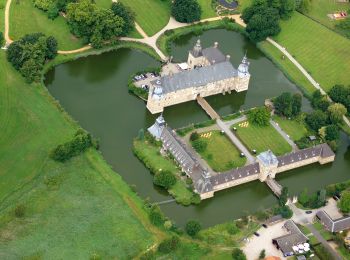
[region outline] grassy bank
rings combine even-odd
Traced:
[[[297,120],[293,119],[289,119],[280,117],[275,115],[273,118],[274,121],[279,124],[279,125],[291,138],[294,141],[298,140],[307,135],[307,129],[304,123],[298,122]]]
[[[171,42],[175,40],[180,36],[192,33],[199,35],[203,32],[212,29],[225,29],[239,32],[244,33],[244,29],[242,27],[228,19],[220,20],[209,22],[200,23],[177,29],[167,31],[159,37],[157,41],[157,45],[164,54],[169,55],[171,54]]]
[[[276,155],[282,155],[291,152],[292,148],[282,136],[270,125],[261,127],[262,126],[257,126],[253,124],[248,123],[247,121],[239,123],[233,126],[237,128],[236,134],[247,147],[250,151],[251,150],[255,149],[258,154],[265,151],[270,150]]]
[[[42,84],[28,85],[6,60],[4,52],[0,52],[0,80],[5,84],[0,84],[0,121],[4,122],[0,127],[0,206],[0,258],[12,258],[37,257],[47,259],[67,258],[86,259],[96,254],[104,258],[129,258],[137,255],[155,242],[157,238],[153,236],[142,202],[129,188],[121,178],[110,169],[97,151],[90,150],[85,154],[77,157],[65,164],[54,162],[49,157],[49,151],[72,137],[78,126],[69,116],[60,111],[46,89]],[[16,217],[14,212],[16,207],[24,207],[24,216]]]
[[[150,171],[154,174],[161,171],[168,171],[175,175],[177,179],[176,184],[167,191],[175,198],[177,202],[184,205],[188,205],[192,203],[199,203],[200,201],[197,195],[192,192],[191,188],[187,185],[181,174],[180,170],[172,159],[165,157],[160,154],[160,147],[150,142],[146,139],[142,140],[135,139],[133,143],[133,151],[135,155],[139,158]]]
[[[350,71],[350,60],[346,57],[350,57],[350,40],[325,27],[305,16],[299,13],[295,12],[290,20],[286,21],[281,21],[281,33],[275,37],[276,41],[288,50],[311,75],[321,86],[326,91],[336,84],[343,84],[347,85],[350,81],[350,73],[343,73],[346,71]]]

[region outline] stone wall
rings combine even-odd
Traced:
[[[255,174],[255,175],[248,176],[243,178],[232,180],[225,183],[219,185],[215,185],[215,183],[213,183],[214,187],[214,191],[218,191],[233,187],[239,185],[256,180],[258,179],[258,175]]]

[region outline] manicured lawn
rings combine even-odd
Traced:
[[[69,50],[78,48],[83,46],[82,41],[71,34],[64,18],[60,16],[53,20],[48,19],[46,13],[34,7],[33,1],[13,1],[11,5],[10,12],[10,37],[14,40],[18,39],[26,34],[38,32],[41,32],[47,35],[52,35],[57,39],[60,50]]]
[[[58,110],[43,84],[27,85],[19,74],[6,62],[5,53],[1,50],[0,55],[0,122],[0,207],[0,258],[5,259],[17,258],[56,259],[90,259],[94,253],[103,259],[114,258],[132,258],[153,244],[157,238],[150,233],[152,229],[142,202],[116,173],[111,170],[99,153],[91,149],[86,153],[64,164],[52,161],[48,156],[51,149],[72,137],[77,128],[76,124]],[[25,216],[21,218],[14,217],[14,208],[21,204],[25,206]]]
[[[248,7],[252,4],[253,0],[238,0],[239,6],[238,4],[238,9],[241,13],[246,7]]]
[[[133,148],[134,152],[139,159],[149,168],[150,168],[152,172],[158,172],[159,170],[172,172],[178,179],[175,185],[171,187],[168,191],[176,200],[176,201],[185,205],[189,205],[194,199],[194,193],[188,189],[184,181],[180,179],[180,172],[173,161],[159,154],[160,148],[152,144],[147,141],[141,141],[135,139]]]
[[[201,157],[207,161],[209,165],[214,171],[219,172],[223,172],[229,170],[233,168],[240,167],[244,165],[246,161],[246,158],[241,158],[239,150],[236,148],[226,136],[221,134],[220,131],[211,131],[207,133],[202,133],[199,135],[206,134],[211,134],[210,138],[201,137],[199,138],[207,143],[207,147],[204,152],[200,153]]]
[[[213,17],[217,16],[216,12],[215,11],[212,7],[212,3],[211,5],[212,0],[197,0],[199,4],[201,7],[202,12],[201,19],[204,19]]]
[[[170,18],[170,0],[163,0],[165,1],[157,0],[119,0],[124,4],[129,7],[135,12],[136,16],[136,21],[142,28],[148,36],[152,36],[166,26]]]
[[[319,231],[319,232],[325,240],[331,240],[333,236],[332,237],[332,233],[326,230],[325,229],[321,223],[319,222],[315,222],[313,225],[315,229]]]
[[[316,89],[309,81],[300,71],[290,60],[286,58],[282,59],[282,53],[274,46],[266,41],[258,43],[258,47],[266,56],[272,60],[275,65],[286,75],[288,79],[298,86],[304,94],[311,97],[313,93]]]
[[[306,136],[307,132],[307,130],[304,124],[299,122],[295,120],[291,120],[277,116],[275,116],[274,115],[273,120],[278,123],[281,128],[291,137],[291,139],[295,141],[301,139],[302,137]]]
[[[333,13],[340,11],[348,11],[350,8],[350,4],[348,3],[339,3],[338,1],[330,0],[319,0],[317,1],[310,1],[311,6],[309,11],[306,15],[311,17],[326,26],[333,29],[335,28],[335,25],[339,23],[339,21],[330,19],[327,15]]]
[[[335,84],[349,84],[350,80],[350,73],[345,73],[350,71],[350,59],[347,58],[350,56],[350,40],[321,25],[307,17],[295,12],[291,19],[287,21],[281,21],[282,32],[275,37],[276,41],[287,49],[314,78],[318,82],[319,82],[322,88],[327,91]]]
[[[292,149],[290,145],[284,139],[271,125],[262,127],[254,125],[249,123],[248,127],[244,127],[238,126],[242,123],[234,125],[237,129],[236,133],[241,140],[247,147],[250,150],[256,149],[258,154],[259,153],[270,150],[276,155],[282,155],[287,153],[291,151]]]

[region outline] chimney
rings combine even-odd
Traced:
[[[226,61],[230,61],[230,55],[226,55]]]
[[[214,42],[214,48],[218,48],[218,42]]]

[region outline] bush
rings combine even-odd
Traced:
[[[244,253],[241,249],[237,248],[235,248],[234,250],[233,248],[232,255],[232,259],[237,260],[245,260],[247,259]]]
[[[319,110],[316,110],[307,115],[305,120],[309,127],[316,132],[322,127],[326,125],[328,121],[328,115],[323,112]]]
[[[154,205],[150,208],[149,215],[149,216],[151,223],[157,226],[162,226],[164,224],[165,220],[164,216],[161,211],[159,207],[155,205]]]
[[[346,190],[341,193],[341,198],[339,202],[338,201],[338,206],[341,211],[345,213],[349,213],[350,211],[350,191]]]
[[[191,133],[190,137],[190,141],[193,141],[191,142],[198,140],[199,138],[199,134],[196,132],[192,132],[194,133]]]
[[[288,219],[292,217],[293,216],[293,212],[292,211],[289,207],[285,205],[286,206],[283,206],[275,208],[274,212],[275,214],[279,214],[284,218]]]
[[[227,230],[229,234],[234,235],[238,233],[239,233],[240,230],[237,226],[235,222],[231,224],[230,224]]]
[[[271,116],[269,111],[264,107],[260,107],[262,108],[257,108],[250,111],[248,115],[248,119],[252,124],[260,126],[265,126],[269,125],[269,121]]]
[[[175,250],[176,250],[179,245],[180,241],[178,237],[176,236],[172,236],[171,238],[167,239],[166,239],[159,244],[158,249],[159,252],[164,253],[166,254],[171,252]]]
[[[197,140],[193,142],[192,143],[193,146],[195,150],[199,153],[201,153],[205,151],[207,147],[208,144],[207,144],[206,140],[200,139]]]
[[[187,234],[193,237],[201,230],[201,225],[198,221],[192,220],[191,220],[186,224],[185,229]]]
[[[171,13],[173,17],[174,17],[176,21],[184,23],[191,23],[197,21],[199,21],[201,16],[201,10],[200,6],[196,0],[174,0],[173,5],[172,3]]]
[[[302,101],[302,97],[299,93],[292,95],[288,92],[283,92],[280,96],[276,97],[273,101],[275,109],[275,112],[280,115],[282,115],[289,118],[290,117],[294,117],[300,114],[301,110]]]
[[[64,162],[82,153],[88,149],[88,148],[92,147],[94,143],[92,139],[91,135],[80,129],[76,133],[74,137],[71,141],[65,143],[57,146],[56,148],[51,151],[50,156],[53,160],[61,162]]]
[[[3,33],[0,31],[0,47],[2,47],[5,43],[5,41]]]
[[[26,208],[25,205],[21,204],[17,205],[14,211],[15,217],[19,218],[23,218],[25,215]]]
[[[159,171],[161,172],[157,172],[154,176],[153,182],[157,185],[166,188],[164,189],[168,189],[175,185],[176,181],[177,181],[175,176],[174,175],[174,174],[169,171]]]

